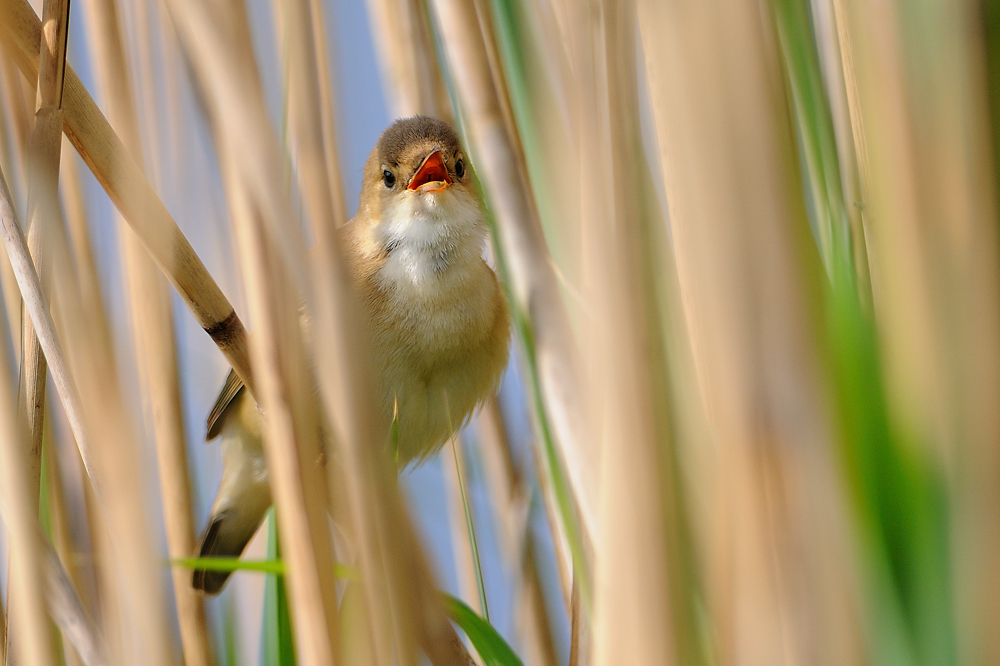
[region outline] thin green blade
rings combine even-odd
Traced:
[[[492,626],[461,601],[453,596],[442,594],[445,610],[451,620],[457,624],[468,637],[486,666],[523,666],[523,663],[513,650]]]

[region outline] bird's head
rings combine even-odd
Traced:
[[[456,132],[448,123],[431,117],[417,116],[399,120],[384,131],[366,162],[362,186],[359,216],[373,226],[374,235],[381,239],[392,238],[431,243],[450,237],[484,233],[483,217],[471,179],[468,162]]]

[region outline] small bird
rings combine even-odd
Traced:
[[[398,120],[382,134],[365,164],[358,214],[342,230],[343,244],[372,345],[378,411],[387,443],[395,441],[394,453],[400,467],[419,462],[436,452],[496,389],[508,357],[510,322],[506,301],[495,274],[483,258],[487,225],[457,133],[448,123],[434,118],[419,116]],[[224,474],[200,548],[201,557],[238,557],[259,526],[272,501],[262,443],[262,415],[240,379],[231,371],[208,419],[207,440],[221,435]],[[230,573],[195,569],[192,586],[208,594],[218,594]]]

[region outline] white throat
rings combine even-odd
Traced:
[[[459,278],[465,267],[471,266],[482,254],[486,230],[481,211],[475,200],[465,192],[450,189],[434,194],[405,191],[392,199],[391,203],[382,213],[380,222],[374,230],[374,239],[388,256],[379,273],[378,279],[383,285],[410,290],[438,285],[442,279]]]

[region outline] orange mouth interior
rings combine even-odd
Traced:
[[[408,184],[408,190],[418,190],[424,192],[442,190],[452,182],[439,150],[433,150],[426,158]]]

